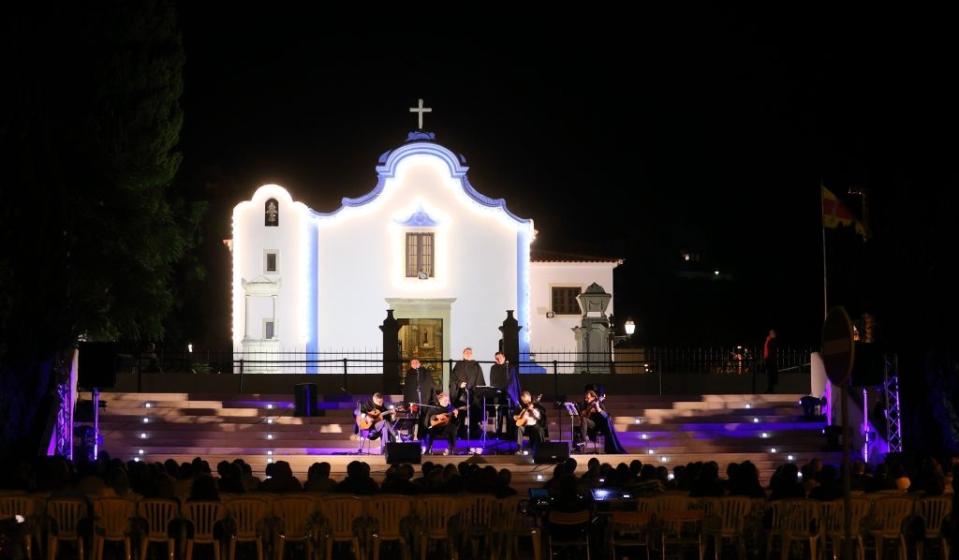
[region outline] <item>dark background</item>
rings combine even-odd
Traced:
[[[206,282],[193,293],[170,337],[214,346],[227,343],[229,255],[221,240],[230,236],[230,210],[262,183],[277,182],[317,211],[337,209],[341,196],[360,196],[374,187],[376,157],[401,143],[417,121],[408,111],[421,96],[432,110],[424,122],[440,143],[467,157],[473,186],[488,196],[505,198],[514,213],[534,219],[539,234],[533,249],[626,258],[616,277],[616,314],[620,323],[628,316],[639,324],[640,342],[678,344],[760,343],[768,328],[777,327],[785,345],[816,346],[823,310],[819,184],[824,183],[861,215],[861,198],[846,194],[850,187],[868,188],[872,239],[864,245],[852,232],[828,231],[830,303],[846,305],[854,317],[866,310],[876,314],[886,339],[905,343],[948,331],[956,303],[950,279],[955,201],[955,92],[948,58],[955,41],[933,28],[935,18],[917,14],[852,12],[739,13],[708,7],[694,13],[516,14],[495,18],[433,11],[428,19],[402,12],[320,17],[269,4],[245,11],[183,1],[180,10],[187,57],[181,181],[189,195],[209,201],[200,260],[209,268]],[[700,256],[700,263],[683,264],[683,249]]]

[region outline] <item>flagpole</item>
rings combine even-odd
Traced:
[[[823,209],[824,200],[823,197],[823,185],[821,180],[820,185],[820,205],[819,210],[821,221],[822,244],[823,266],[823,297],[824,319],[828,314],[828,303],[827,280],[827,265],[825,229]]]

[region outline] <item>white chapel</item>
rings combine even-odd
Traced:
[[[331,212],[319,212],[306,206],[280,185],[264,185],[233,209],[232,221],[232,341],[236,353],[308,352],[335,355],[380,348],[382,337],[379,329],[390,308],[400,323],[400,348],[405,360],[415,355],[426,360],[458,359],[464,347],[471,346],[477,360],[491,360],[499,345],[499,327],[511,309],[520,325],[520,354],[576,351],[575,327],[583,316],[575,297],[594,282],[613,294],[613,270],[623,261],[612,259],[537,258],[533,219],[512,214],[504,200],[486,197],[469,184],[467,160],[436,142],[434,134],[418,130],[410,133],[405,143],[381,155],[376,165],[377,183],[369,193],[359,198],[343,198],[341,207]],[[324,367],[311,366],[306,371],[324,373]]]

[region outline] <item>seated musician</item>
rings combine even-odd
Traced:
[[[547,423],[545,410],[538,402],[534,401],[529,391],[523,391],[520,395],[520,404],[513,417],[516,422],[517,430],[517,441],[518,447],[517,454],[521,454],[524,434],[529,437],[531,449],[534,453],[538,445],[545,440],[545,430]]]
[[[584,401],[579,405],[580,419],[580,439],[577,443],[577,446],[585,446],[586,440],[595,441],[598,434],[603,434],[606,447],[610,447],[611,440],[610,431],[610,425],[607,412],[602,407],[602,401],[595,390],[591,389],[587,389],[584,396]]]
[[[442,455],[450,455],[456,447],[456,434],[463,414],[466,408],[465,404],[457,408],[450,403],[448,394],[441,393],[437,396],[439,407],[432,409],[428,420],[429,425],[424,439],[425,445],[424,453],[429,455],[434,441],[438,438],[445,438],[449,445]]]
[[[369,439],[374,441],[385,434],[393,434],[394,441],[396,437],[388,418],[394,413],[385,406],[383,395],[376,391],[369,400],[361,406],[358,421],[360,428],[369,430]]]

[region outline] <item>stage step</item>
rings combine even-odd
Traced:
[[[294,417],[292,395],[270,394],[118,393],[104,392],[100,398],[107,403],[100,416],[104,447],[116,458],[161,461],[170,458],[182,463],[199,456],[211,463],[242,457],[261,473],[268,459],[289,461],[301,478],[313,462],[326,460],[343,466],[357,458],[385,467],[382,455],[354,456],[361,443],[354,434],[354,412],[358,401],[366,401],[367,395],[320,395],[316,417]],[[717,395],[657,396],[609,396],[603,405],[612,417],[617,434],[629,455],[598,455],[599,460],[615,464],[637,460],[667,467],[698,461],[717,461],[723,470],[729,462],[755,461],[765,482],[777,466],[790,459],[802,462],[818,456],[830,461],[831,454],[821,452],[823,419],[804,420],[798,401],[801,395]],[[550,465],[530,465],[528,457],[509,455],[482,455],[467,459],[529,470],[517,484],[533,484],[537,475],[553,470]],[[565,410],[544,398],[552,440],[569,440],[571,421]],[[490,439],[488,450],[510,451],[513,444]],[[438,462],[458,462],[468,458],[430,456],[423,459]],[[582,471],[591,455],[575,455]],[[372,443],[374,453],[379,449],[379,442]],[[445,444],[438,442],[435,449],[442,450]],[[397,394],[390,402],[401,402]],[[461,450],[469,446],[461,441]]]

